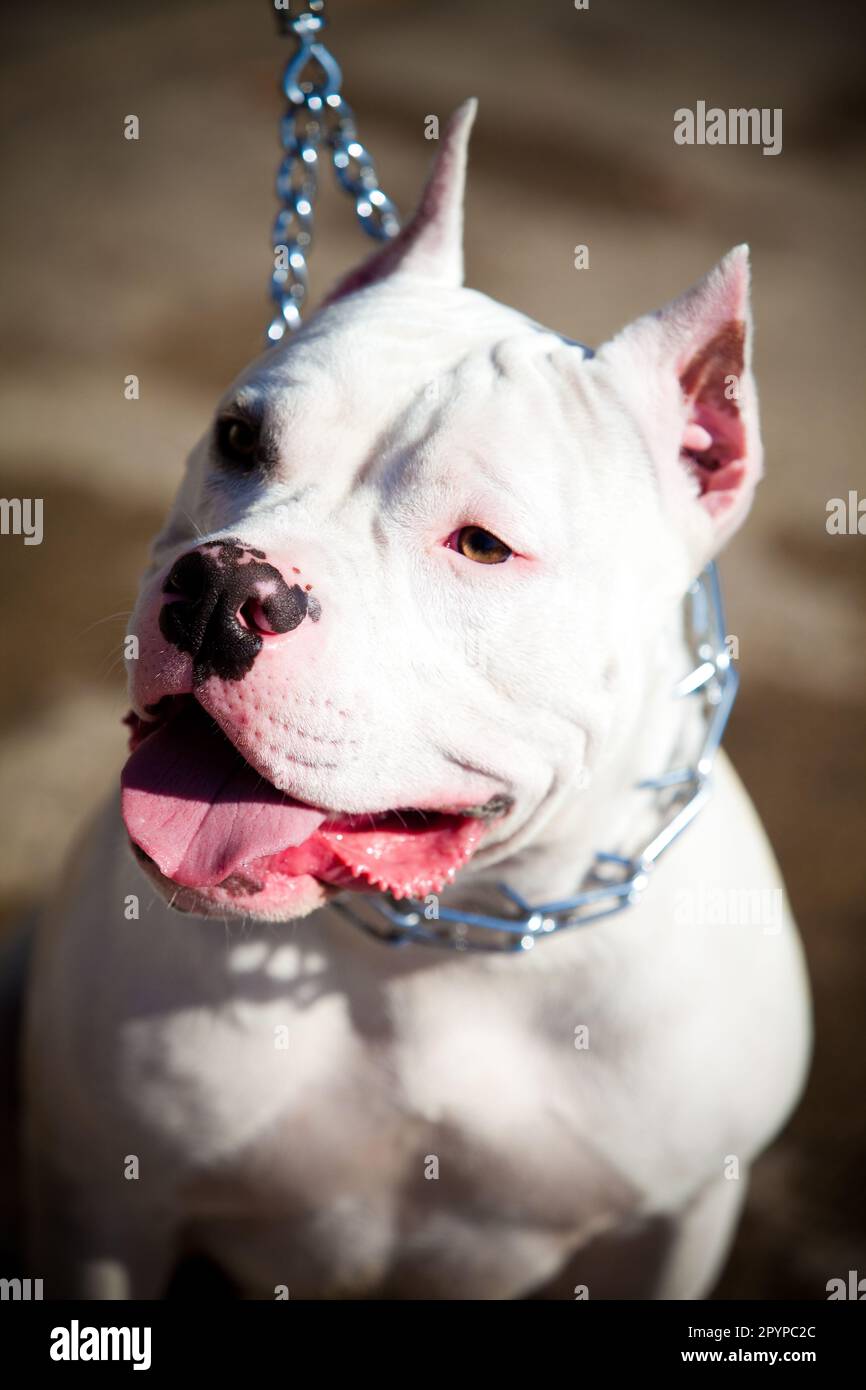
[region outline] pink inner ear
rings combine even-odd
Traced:
[[[706,506],[715,514],[731,504],[746,475],[746,437],[738,391],[744,371],[745,324],[733,319],[724,325],[689,362],[679,379],[688,407],[688,418],[682,441],[681,453],[698,482]],[[731,389],[731,378],[735,378],[735,391]]]

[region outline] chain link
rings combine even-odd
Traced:
[[[274,267],[270,282],[270,296],[275,310],[267,331],[267,343],[272,345],[299,327],[308,289],[308,260],[313,244],[315,199],[318,189],[320,156],[329,157],[340,186],[353,201],[362,230],[374,240],[389,240],[401,229],[397,208],[380,187],[375,164],[358,137],[355,114],[341,94],[342,70],[320,37],[324,26],[324,0],[308,0],[306,10],[293,17],[287,7],[272,0],[281,33],[295,40],[295,51],[285,66],[281,86],[288,105],[279,127],[283,155],[276,176],[276,194],[281,205],[272,228]]]

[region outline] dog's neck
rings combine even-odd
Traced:
[[[615,750],[600,758],[598,768],[583,789],[574,791],[552,815],[532,841],[507,859],[470,874],[442,899],[447,905],[495,912],[502,910],[502,899],[496,885],[503,882],[534,906],[566,898],[578,892],[599,850],[632,855],[650,838],[657,827],[653,796],[636,785],[644,779],[655,777],[682,761],[681,750],[694,746],[693,736],[701,715],[695,703],[674,697],[674,685],[694,664],[678,617],[660,642],[653,643],[651,666],[628,733],[616,739]]]

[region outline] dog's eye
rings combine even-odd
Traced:
[[[509,559],[513,552],[506,544],[493,534],[478,526],[470,525],[462,528],[450,537],[448,544],[466,558],[475,562],[485,564],[499,564]]]
[[[237,417],[223,417],[217,421],[216,441],[218,450],[223,459],[245,469],[251,469],[257,462],[259,446],[259,435],[257,429],[247,421]]]

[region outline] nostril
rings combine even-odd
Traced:
[[[247,599],[238,610],[236,616],[240,625],[250,631],[260,635],[277,635],[277,630],[272,624],[260,599],[254,596]]]

